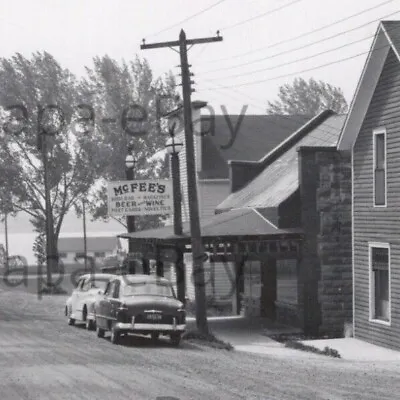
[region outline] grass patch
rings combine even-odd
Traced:
[[[58,285],[49,285],[44,287],[38,291],[38,294],[43,295],[67,295],[68,293],[68,291]]]
[[[289,341],[285,342],[285,347],[291,348],[304,351],[322,355],[325,355],[336,358],[341,358],[341,357],[338,351],[327,346],[322,350],[310,345],[307,345],[297,341]]]
[[[207,299],[207,317],[216,317],[232,315],[232,306],[230,305],[220,305],[216,304],[211,300]],[[194,301],[190,300],[189,299],[186,303],[185,307],[186,311],[186,315],[189,317],[195,317],[196,313],[196,305]]]
[[[220,349],[231,351],[235,348],[229,343],[221,340],[211,333],[205,334],[200,332],[196,330],[192,330],[185,333],[182,337],[182,339],[188,341],[193,342],[210,347]]]

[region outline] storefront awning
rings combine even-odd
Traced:
[[[236,209],[223,213],[214,216],[210,219],[201,223],[201,232],[202,238],[212,239],[221,238],[229,238],[272,237],[280,236],[287,237],[298,237],[302,234],[302,230],[297,228],[289,229],[281,229],[276,226],[261,214],[255,208],[244,208],[242,209]],[[183,235],[175,235],[173,226],[166,226],[161,228],[141,231],[130,233],[122,233],[117,237],[126,238],[132,238],[141,241],[158,241],[173,242],[178,241],[189,242],[191,236],[189,223],[183,223]]]

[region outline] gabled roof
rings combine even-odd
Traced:
[[[115,235],[110,237],[87,237],[87,251],[92,252],[107,252],[115,250],[119,245],[119,240]],[[63,253],[74,252],[84,252],[84,241],[83,237],[63,237],[58,239],[58,251]]]
[[[345,115],[330,115],[313,129],[305,135],[301,135],[301,130],[295,133],[299,139],[296,141],[292,140],[291,147],[287,148],[284,146],[282,151],[275,155],[272,162],[266,165],[260,174],[240,190],[229,195],[217,208],[217,212],[227,211],[234,208],[242,208],[246,207],[257,208],[269,208],[278,207],[282,202],[290,197],[299,187],[298,155],[297,148],[302,146],[315,147],[325,146],[334,147],[336,146],[345,119]]]
[[[400,63],[400,21],[381,21],[375,35],[374,39],[351,104],[350,109],[339,140],[338,145],[338,150],[351,150],[355,142],[361,127],[386,60],[390,50],[394,52]]]
[[[235,128],[240,120],[241,115],[216,115],[212,117],[213,129],[211,126],[210,118],[203,116],[201,120],[201,132],[211,132],[202,137],[201,153],[202,157],[202,170],[198,177],[201,179],[229,179],[229,173],[228,160],[237,160],[256,161],[274,148],[288,137],[301,126],[311,118],[311,116],[297,115],[244,115],[243,119],[240,124],[236,137],[231,146],[226,146],[232,139],[231,129]]]
[[[201,222],[201,234],[203,238],[231,237],[242,236],[268,236],[292,234],[298,234],[302,232],[301,229],[279,229],[259,212],[255,209],[248,209],[238,209],[225,213],[216,215],[206,221]],[[168,226],[160,228],[130,233],[124,233],[117,236],[123,238],[134,238],[146,240],[161,240],[190,239],[190,228],[189,223],[183,223],[183,233],[180,237],[175,235],[172,226]]]

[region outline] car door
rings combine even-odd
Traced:
[[[110,299],[114,291],[115,281],[109,281],[102,297],[98,302],[98,306],[96,310],[96,321],[102,329],[108,329],[107,322],[110,317],[111,308]]]
[[[120,300],[120,287],[121,283],[119,279],[114,282],[113,292],[111,294],[109,302],[110,302],[110,314],[111,320],[116,320],[117,314],[117,310],[121,303]]]
[[[91,278],[89,277],[83,281],[79,294],[78,293],[77,304],[76,309],[78,318],[78,315],[80,320],[83,320],[83,309],[84,305],[85,305],[89,290],[91,286]]]
[[[80,278],[78,281],[77,285],[73,292],[72,291],[71,300],[71,305],[72,313],[75,314],[76,314],[79,309],[79,300],[81,295],[82,287],[83,283],[84,285],[85,280],[84,278]]]

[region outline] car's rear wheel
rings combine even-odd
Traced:
[[[152,341],[157,341],[159,338],[160,334],[157,332],[153,332],[152,331],[151,336]]]
[[[97,326],[96,330],[97,334],[97,337],[102,338],[104,338],[105,333],[104,329],[103,329],[98,326]]]
[[[181,334],[177,333],[173,333],[175,334],[171,334],[170,337],[172,345],[177,346],[179,346],[181,339]]]
[[[87,330],[92,331],[96,328],[95,327],[94,320],[86,318],[86,324],[85,322],[86,328]]]
[[[111,328],[111,343],[115,344],[119,344],[120,342],[121,333],[120,332],[115,326],[114,324]]]

